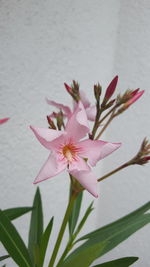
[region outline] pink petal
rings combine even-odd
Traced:
[[[70,163],[69,164],[69,171],[75,170],[78,171],[84,170],[85,171],[89,171],[90,169],[90,168],[87,164],[85,160],[79,157],[75,157],[77,158]]]
[[[81,102],[82,102],[85,109],[90,106],[90,102],[85,93],[83,90],[80,90],[80,94]]]
[[[72,115],[68,121],[66,126],[67,136],[69,138],[74,140],[78,140],[84,137],[89,131],[90,130],[89,127],[87,119],[87,116],[84,108],[82,103],[80,102],[79,101]]]
[[[8,118],[2,118],[4,119],[0,119],[0,124],[2,124],[8,121],[10,119]]]
[[[48,149],[52,149],[56,150],[61,142],[63,142],[65,137],[66,133],[62,131],[52,130],[54,129],[41,128],[30,126],[30,127],[41,144]]]
[[[92,172],[93,171],[71,171],[70,174],[75,177],[82,186],[90,193],[95,197],[98,197],[97,188],[97,180],[95,176]]]
[[[86,112],[88,120],[95,121],[96,113],[96,107],[94,104],[93,106],[86,108]]]
[[[121,143],[112,143],[106,142],[99,140],[85,140],[80,142],[79,141],[78,146],[81,148],[80,155],[81,156],[85,158],[88,158],[88,162],[91,166],[95,166],[98,161],[104,158],[110,154],[121,146]]]
[[[67,164],[63,161],[58,161],[55,156],[54,154],[50,154],[46,162],[42,168],[41,169],[34,182],[34,184],[41,182],[50,178],[54,176],[55,176],[61,172],[66,168]]]
[[[62,104],[58,103],[54,101],[49,100],[46,98],[47,103],[57,108],[63,110],[61,111],[65,111],[64,112],[67,117],[70,117],[72,113],[71,109],[69,107]]]

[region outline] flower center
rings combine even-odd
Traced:
[[[62,151],[64,156],[66,157],[68,161],[72,161],[74,158],[76,154],[77,150],[75,146],[71,144],[66,145],[64,146]]]

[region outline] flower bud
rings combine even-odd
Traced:
[[[116,88],[116,87],[118,80],[118,76],[115,76],[113,80],[111,82],[106,90],[105,97],[106,99],[110,99],[112,95],[113,95]]]
[[[134,96],[124,104],[124,105],[126,109],[135,102],[143,95],[144,91],[145,90],[143,90],[139,92],[138,91],[140,90],[137,89],[137,90],[134,91],[130,94]],[[136,91],[136,93],[134,92]]]
[[[94,85],[94,93],[96,101],[99,101],[101,94],[102,88],[99,83],[96,85]]]
[[[69,85],[68,86],[65,82],[64,85],[66,89],[69,94],[72,94],[72,89]]]
[[[149,162],[150,158],[150,145],[149,141],[145,138],[142,143],[139,151],[135,157],[133,158],[131,162],[132,162],[132,164],[144,165],[145,164]]]
[[[63,119],[63,115],[62,111],[60,111],[57,116],[56,118],[57,120],[57,126],[60,131],[61,129],[64,124]]]
[[[53,121],[50,117],[51,116],[47,116],[47,120],[51,129],[55,129],[56,131],[56,127]]]
[[[133,91],[132,91],[130,95],[133,97],[134,96],[139,92],[140,88],[137,89]]]
[[[104,108],[109,99],[111,98],[114,93],[114,91],[115,91],[118,80],[118,76],[115,76],[114,78],[109,85],[106,90],[106,91],[103,102],[101,106]]]
[[[2,124],[8,121],[10,119],[8,118],[2,118],[4,119],[0,119],[0,124]]]
[[[67,91],[72,97],[75,101],[76,102],[78,102],[80,100],[79,89],[79,85],[74,79],[73,82],[71,86],[71,87],[65,83],[64,84],[65,87]]]
[[[74,80],[73,81],[72,86],[71,86],[73,91],[75,94],[79,94],[79,83]]]

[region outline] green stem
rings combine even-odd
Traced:
[[[67,245],[59,261],[57,265],[57,267],[61,267],[61,265],[64,259],[72,247],[73,242],[74,238],[69,240]]]
[[[99,107],[97,107],[97,112],[95,121],[92,132],[91,139],[93,140],[95,136],[97,130],[99,126],[98,122],[99,122],[100,117],[103,111],[104,110],[99,110]]]
[[[71,211],[73,207],[74,201],[76,199],[77,193],[73,193],[70,198],[66,211],[62,224],[60,229],[56,243],[54,248],[53,253],[50,260],[48,267],[53,267],[56,259],[59,248],[65,231],[69,216],[70,216]]]
[[[126,167],[130,166],[131,165],[132,165],[131,161],[128,161],[128,162],[124,164],[110,172],[98,179],[98,182],[100,182],[112,175],[125,168]]]
[[[111,122],[113,120],[114,116],[115,109],[114,109],[110,117],[104,126],[95,139],[96,140],[98,140],[108,126]]]
[[[115,110],[118,105],[116,105],[108,112],[107,112],[105,116],[99,121],[99,125],[111,114],[114,110],[114,108]]]

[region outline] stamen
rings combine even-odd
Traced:
[[[72,161],[75,157],[76,154],[78,150],[78,148],[77,148],[72,144],[68,144],[64,146],[62,150],[62,152],[64,156],[68,161]]]

